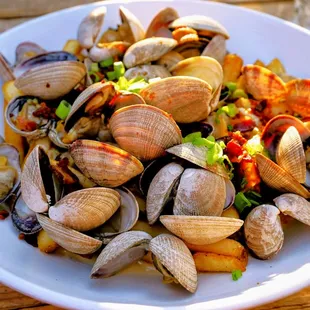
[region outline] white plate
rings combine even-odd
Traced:
[[[310,284],[310,227],[296,223],[285,234],[285,241],[283,249],[275,259],[268,261],[261,261],[251,258],[247,270],[239,281],[233,282],[230,274],[199,274],[199,284],[197,292],[193,295],[176,286],[162,284],[160,274],[154,271],[145,274],[129,271],[106,280],[89,280],[89,274],[92,266],[52,255],[45,255],[17,238],[17,234],[9,220],[0,223],[1,246],[0,251],[0,281],[26,294],[49,303],[68,308],[81,309],[189,309],[239,309],[265,303],[288,295]],[[203,2],[144,1],[146,2],[126,2],[126,6],[135,13],[145,26],[157,11],[167,6],[173,6],[181,15],[196,14],[205,14],[215,18],[225,25],[231,35],[228,45],[229,51],[239,53],[248,64],[259,58],[264,61],[269,61],[278,56],[284,63],[289,73],[301,77],[309,77],[310,33],[285,21],[252,11],[222,4]],[[83,17],[96,6],[105,4],[108,8],[108,15],[105,20],[105,26],[115,26],[119,19],[117,10],[122,1],[113,1],[72,8],[48,15],[16,27],[0,36],[0,50],[13,62],[15,47],[21,42],[27,40],[35,41],[48,50],[61,49],[67,39],[76,37],[77,26]]]

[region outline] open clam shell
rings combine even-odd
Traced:
[[[223,71],[221,66],[219,62],[215,59],[210,57],[204,56],[198,56],[194,57],[188,58],[177,63],[171,70],[172,75],[177,76],[190,76],[202,79],[209,84],[212,88],[213,92],[222,84],[223,80]]]
[[[264,259],[270,259],[278,253],[282,247],[284,239],[284,235],[279,215],[280,213],[279,209],[274,206],[270,205],[260,205],[255,208],[250,212],[245,221],[244,227],[244,231],[247,245],[259,258]]]
[[[76,140],[70,147],[70,153],[75,163],[85,176],[100,186],[115,187],[120,186],[143,171],[143,165],[138,159],[125,151],[119,148],[106,143],[88,140]]]
[[[35,140],[46,136],[50,125],[50,122],[48,122],[43,125],[39,128],[32,131],[25,131],[18,129],[12,120],[12,115],[17,116],[20,111],[29,98],[29,96],[22,96],[14,98],[9,104],[8,104],[4,113],[5,113],[5,120],[10,128],[16,133],[31,140]]]
[[[106,15],[106,7],[102,6],[94,9],[83,19],[79,26],[78,31],[77,37],[79,42],[83,48],[87,48],[88,49],[92,47],[96,41],[103,23],[105,15]]]
[[[35,233],[39,232],[42,228],[36,217],[36,213],[27,207],[27,206],[23,200],[21,194],[17,199],[13,208],[11,215],[12,222],[15,228],[22,233],[26,235],[37,234]]]
[[[204,36],[216,36],[214,35],[219,34],[223,35],[227,40],[229,37],[228,31],[224,28],[225,27],[215,20],[209,17],[202,15],[189,15],[191,16],[187,16],[181,17],[175,20],[171,23],[170,22],[169,27],[170,29],[174,29],[184,27],[188,27],[193,29],[197,31],[199,35]]]
[[[0,52],[0,79],[1,79],[3,83],[14,80],[15,78],[14,74],[10,66],[10,65],[3,55]]]
[[[226,195],[226,187],[224,178],[207,170],[188,168],[183,173],[181,177],[174,203],[173,211],[174,215],[211,216],[220,216],[222,213],[225,205]]]
[[[137,42],[130,46],[126,52],[123,59],[124,64],[128,68],[135,67],[135,66],[149,63],[149,62],[158,60],[162,56],[171,50],[177,45],[177,41],[173,39],[165,38],[157,38],[148,38]]]
[[[102,251],[98,257],[92,269],[91,274],[91,278],[104,278],[109,277],[114,275],[121,270],[143,258],[143,256],[147,253],[148,245],[152,237],[148,234],[142,231],[129,231],[121,234],[113,239]]]
[[[172,8],[168,7],[167,7],[158,12],[154,17],[148,27],[146,33],[146,38],[155,37],[164,37],[162,36],[172,37],[171,33],[168,29],[168,25],[179,17],[179,16],[176,10]]]
[[[149,224],[154,224],[157,220],[162,212],[164,207],[169,200],[170,199],[170,195],[175,185],[178,181],[180,177],[184,170],[183,166],[173,162],[163,167],[157,174],[156,174],[151,183],[147,193],[146,207],[147,215],[148,220]]]
[[[125,24],[128,28],[128,33],[126,37],[126,40],[130,43],[134,43],[141,40],[145,38],[145,32],[143,27],[141,23],[133,13],[123,6],[120,6],[119,11],[120,15],[123,25]]]
[[[50,204],[55,204],[55,190],[53,184],[53,180],[51,171],[49,169],[49,159],[47,155],[44,150],[40,146],[36,146],[33,150],[28,156],[24,164],[23,171],[21,177],[21,184],[22,196],[24,201],[30,209],[36,212],[42,213],[47,211]]]
[[[82,80],[86,73],[85,65],[76,61],[58,61],[36,66],[28,70],[15,80],[15,86],[23,92],[24,94],[36,96],[46,100],[58,98],[67,94]]]
[[[215,59],[221,64],[223,64],[225,56],[227,52],[226,45],[226,40],[224,36],[220,35],[215,35],[205,48],[201,54],[201,56],[206,56],[211,57]]]
[[[115,189],[120,195],[120,206],[110,219],[97,229],[93,231],[92,235],[101,240],[105,243],[107,243],[116,236],[122,233],[130,230],[134,227],[138,220],[139,216],[139,206],[136,198],[126,187],[123,187]]]
[[[15,52],[16,58],[15,65],[18,65],[26,60],[38,55],[46,53],[46,52],[47,51],[37,44],[33,42],[27,41],[20,43],[16,48]]]
[[[196,165],[214,173],[223,177],[227,179],[229,179],[228,173],[224,166],[216,163],[212,165],[207,164],[206,160],[206,156],[207,148],[205,147],[195,146],[191,143],[186,143],[178,145],[177,145],[170,148],[165,151],[169,153],[184,159]]]
[[[125,91],[121,91],[113,100],[114,111],[116,111],[124,107],[139,104],[146,104],[143,98],[138,94],[130,92]]]
[[[101,61],[109,58],[122,57],[130,45],[130,43],[123,41],[113,41],[115,42],[103,43],[99,43],[91,48],[88,55],[91,60],[95,62],[99,62]]]
[[[141,160],[150,160],[164,155],[166,149],[174,145],[181,143],[182,136],[179,128],[171,116],[165,112],[155,107],[147,105],[133,105],[117,110],[112,116],[110,120],[110,129],[115,140],[121,148],[129,152]]]
[[[206,244],[211,244],[217,242],[226,238],[230,236],[240,229],[243,224],[242,220],[225,217],[205,216],[195,216],[173,215],[161,215],[160,218],[161,223],[171,232],[187,242],[193,244],[201,245]]]
[[[310,226],[310,204],[307,200],[302,197],[295,194],[284,194],[282,195],[277,197],[273,200],[278,208],[283,214],[288,215],[305,224]]]
[[[0,188],[5,188],[5,190],[0,192],[0,204],[5,202],[9,198],[11,194],[15,192],[20,185],[21,180],[21,176],[20,157],[18,150],[12,145],[5,143],[0,143],[0,156],[5,156],[7,159],[7,165],[0,168],[0,183]]]
[[[281,79],[281,78],[269,70],[263,67],[255,65],[247,65],[242,68],[242,73],[245,79],[245,81],[247,92],[251,94],[256,100],[273,99],[281,97],[286,95],[287,89],[285,83]]]
[[[170,71],[177,63],[185,59],[181,54],[175,51],[170,51],[161,57],[157,62],[158,65],[161,65],[165,67]]]
[[[256,154],[256,160],[259,172],[262,179],[267,185],[278,190],[282,192],[289,192],[297,194],[305,198],[310,198],[310,192],[298,182],[298,181],[282,168],[268,158],[261,154]]]
[[[50,207],[48,213],[50,218],[55,221],[61,223],[67,227],[80,231],[87,231],[95,228],[106,222],[116,211],[120,205],[120,195],[115,190],[107,188],[90,188],[86,189],[83,189],[69,194],[56,203],[55,205]]]
[[[39,222],[42,227],[52,239],[64,249],[73,253],[80,254],[90,254],[96,252],[102,245],[101,241],[88,236],[84,234],[67,227],[57,222],[56,222],[45,216],[37,213],[37,218]]]
[[[191,293],[195,292],[197,288],[197,273],[194,261],[192,256],[189,250],[183,241],[176,237],[168,234],[161,234],[151,240],[149,246],[152,253],[155,257],[155,263],[157,261],[167,269],[165,274],[170,274],[171,280],[180,284]],[[159,267],[156,263],[155,266]],[[158,268],[160,272],[162,272],[160,269]]]
[[[306,159],[302,141],[300,135],[295,127],[291,126],[286,131],[282,137],[277,148],[276,156],[276,160],[279,166],[281,167],[294,177],[299,183],[306,183]]]
[[[151,79],[159,77],[159,78],[163,78],[170,77],[171,75],[169,71],[163,66],[157,65],[141,65],[143,66],[138,66],[131,68],[126,71],[124,76],[129,80],[132,79],[139,77],[144,78],[147,82]]]
[[[211,111],[209,103],[210,103],[212,96],[212,90],[209,84],[200,79],[192,77],[179,76],[177,77],[171,77],[165,78],[150,84],[148,86],[141,90],[140,95],[143,97],[147,104],[157,107],[171,114],[175,121],[181,123],[191,123],[205,119]]]
[[[276,152],[276,148],[279,141],[282,136],[290,126],[294,126],[297,130],[303,142],[310,137],[310,131],[302,121],[295,117],[288,115],[278,115],[270,120],[265,126],[261,135],[261,139],[264,143],[265,148],[267,148],[272,157]]]

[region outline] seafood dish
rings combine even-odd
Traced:
[[[288,227],[295,220],[310,226],[310,80],[291,76],[277,57],[267,64],[258,59],[254,64],[246,64],[240,56],[227,49],[226,44],[230,37],[229,30],[216,20],[204,15],[180,16],[174,8],[167,7],[154,14],[146,30],[132,12],[123,6],[119,7],[120,23],[117,28],[110,28],[102,33],[107,7],[94,8],[77,26],[77,38],[66,41],[62,51],[48,51],[34,42],[26,41],[17,45],[15,63],[11,64],[0,53],[0,76],[3,81],[4,111],[4,137],[0,139],[0,219],[11,221],[16,229],[16,236],[45,253],[57,255],[67,252],[92,264],[91,279],[107,278],[140,261],[162,274],[164,283],[174,283],[194,294],[197,288],[199,272],[227,272],[235,282],[246,272],[249,255],[262,260],[272,259],[281,251],[285,238],[283,227]]]

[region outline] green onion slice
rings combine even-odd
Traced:
[[[68,115],[71,109],[71,105],[65,100],[62,100],[58,106],[55,113],[60,119],[65,120]]]

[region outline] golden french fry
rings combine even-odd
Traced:
[[[255,65],[263,67],[267,67],[266,66],[260,59],[257,59],[254,64]]]
[[[245,79],[244,75],[241,75],[237,80],[236,85],[237,89],[241,89],[245,91],[246,89]]]
[[[238,212],[234,206],[231,206],[231,207],[223,211],[221,216],[223,217],[227,217],[231,218],[240,219],[239,213]],[[242,99],[244,98],[239,98]],[[245,100],[247,100],[246,98]]]
[[[223,255],[212,253],[202,253],[198,252],[193,255],[197,271],[204,272],[231,272],[237,270],[245,271],[247,264],[247,260],[243,260],[236,257]]]
[[[224,83],[229,82],[236,82],[238,78],[241,74],[241,70],[243,65],[243,61],[241,57],[235,54],[229,54],[225,56],[223,66],[224,79],[223,80]]]
[[[38,247],[40,250],[41,251],[47,253],[51,253],[53,252],[59,247],[57,243],[49,237],[49,235],[42,229],[37,236]]]
[[[80,52],[81,52],[82,48],[78,40],[68,40],[64,46],[63,49],[63,51],[65,51],[77,56]]]
[[[235,257],[240,259],[243,260],[247,260],[248,255],[246,249],[238,242],[234,240],[230,239],[225,239],[220,241],[213,244],[205,245],[197,245],[186,243],[186,244],[191,251],[198,252],[204,252],[217,254]]]
[[[150,251],[143,257],[143,261],[144,261],[148,263],[153,264],[152,254]]]
[[[265,67],[274,73],[280,76],[286,73],[285,67],[284,66],[278,58],[275,58]]]
[[[8,125],[5,120],[3,120],[4,124],[4,137],[6,142],[11,144],[17,148],[20,154],[20,160],[22,164],[24,157],[24,141],[23,137],[22,137],[13,131]],[[8,81],[2,85],[2,91],[4,99],[4,105],[3,114],[9,102],[15,98],[19,96],[23,95],[23,93],[15,87],[14,83],[13,79],[12,81]]]

